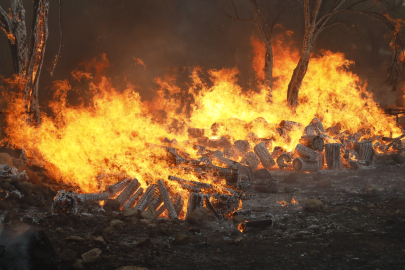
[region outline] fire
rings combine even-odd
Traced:
[[[241,233],[245,233],[244,232],[246,229],[246,224],[242,223],[241,223],[239,224],[238,225],[238,229]]]
[[[288,204],[286,201],[275,201],[282,206],[288,206],[289,202]],[[290,204],[294,204],[298,205],[299,203],[293,198],[292,197]]]
[[[280,204],[282,205],[280,206],[287,206],[287,202],[285,201],[275,201]]]
[[[270,153],[276,145],[288,151],[293,151],[303,132],[298,130],[290,132],[288,141],[274,130],[283,119],[308,124],[315,117],[319,118],[326,128],[340,123],[342,131],[347,130],[354,133],[363,128],[372,128],[372,135],[395,136],[401,133],[392,117],[386,116],[367,89],[367,83],[347,69],[353,62],[346,59],[343,54],[326,51],[312,58],[300,92],[299,104],[295,113],[289,110],[286,103],[286,90],[294,68],[299,58],[299,53],[287,46],[281,37],[274,41],[274,83],[271,103],[268,99],[268,89],[263,87],[259,93],[249,89],[245,90],[237,83],[239,71],[235,68],[208,71],[212,85],[203,80],[203,68],[195,67],[190,76],[192,82],[187,89],[177,86],[173,77],[168,76],[154,80],[160,86],[155,90],[156,96],[152,102],[142,101],[134,86],[130,85],[123,91],[117,91],[108,79],[103,75],[108,66],[108,59],[104,54],[101,61],[94,60],[81,65],[79,70],[73,72],[74,79],[88,82],[91,99],[88,105],[73,106],[68,103],[67,93],[75,90],[67,80],[54,82],[54,100],[49,104],[54,116],[42,115],[42,124],[36,128],[24,122],[21,116],[24,112],[24,104],[20,96],[14,97],[9,104],[7,116],[7,142],[16,148],[25,149],[31,164],[44,167],[51,178],[79,187],[84,192],[96,192],[117,180],[111,179],[102,183],[97,182],[97,175],[122,173],[137,178],[145,188],[161,178],[166,180],[170,174],[194,181],[212,182],[212,179],[199,179],[194,173],[171,167],[166,151],[152,145],[162,145],[163,138],[176,139],[178,143],[170,146],[196,157],[196,152],[188,141],[187,127],[206,129],[205,135],[210,138],[227,136],[231,142],[240,139],[247,139],[254,145],[254,138],[273,138],[273,143],[268,146]],[[252,39],[256,47],[264,46],[258,40]],[[215,123],[219,126],[214,135],[211,126]],[[183,190],[174,182],[172,188],[178,191]],[[179,113],[179,108],[190,108],[183,110]],[[164,115],[158,114],[164,110]]]
[[[294,204],[300,204],[293,198],[292,197],[291,203]]]

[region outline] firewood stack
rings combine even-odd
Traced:
[[[141,181],[135,178],[126,178],[111,185],[104,191],[99,193],[79,194],[72,192],[60,191],[56,197],[52,208],[55,211],[77,213],[80,202],[116,200],[123,211],[143,211],[147,209],[152,209],[160,216],[165,216],[174,220],[180,217],[186,217],[194,210],[202,206],[206,207],[217,221],[222,221],[224,217],[237,210],[240,201],[252,197],[244,193],[249,189],[253,174],[256,169],[275,169],[292,170],[308,172],[317,172],[322,169],[337,170],[350,167],[356,169],[372,165],[374,157],[377,153],[402,150],[402,139],[405,135],[394,138],[379,136],[372,136],[373,132],[369,129],[362,129],[352,135],[349,131],[341,131],[341,125],[335,125],[325,129],[320,119],[314,118],[307,126],[291,121],[282,121],[278,127],[274,127],[273,138],[259,138],[253,133],[249,133],[247,137],[234,140],[229,136],[216,136],[220,139],[210,139],[204,135],[210,133],[203,129],[193,128],[188,129],[188,144],[191,144],[199,157],[194,159],[180,147],[176,139],[170,140],[166,138],[162,141],[162,145],[147,143],[151,150],[157,149],[166,151],[174,173],[165,179],[158,179],[155,183],[141,187]],[[297,133],[302,134],[292,151],[288,151],[281,145],[275,145],[279,142],[288,145]],[[211,126],[213,134],[219,135],[219,123]],[[262,124],[270,128],[263,118],[251,123]],[[188,173],[198,177],[198,181],[186,179]],[[175,170],[184,170],[184,175],[179,176],[175,175]],[[273,183],[275,192],[279,183]],[[103,177],[97,177],[100,182]]]

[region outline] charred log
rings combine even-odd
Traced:
[[[268,150],[263,142],[258,144],[254,147],[254,148],[255,153],[259,158],[264,168],[269,169],[275,165],[275,162]]]
[[[354,144],[354,150],[358,153],[359,157],[359,160],[364,160],[367,165],[370,165],[372,162],[374,153],[371,141],[361,141],[363,142],[358,142]]]
[[[309,148],[316,151],[323,151],[324,145],[324,140],[320,136],[314,135],[305,135],[307,136],[302,136],[299,141],[300,144]]]
[[[177,219],[178,217],[178,216],[174,207],[170,199],[169,194],[167,191],[162,179],[159,179],[157,183],[160,194],[161,197],[168,211],[170,219]]]
[[[298,171],[317,172],[318,172],[319,168],[319,166],[318,161],[311,160],[307,159],[299,158],[295,158],[293,162],[293,166],[294,170]]]
[[[341,157],[340,154],[341,144],[337,143],[333,143],[329,144],[325,144],[325,156],[328,169],[334,170],[337,169],[341,169],[342,167]]]
[[[318,161],[319,159],[319,153],[303,145],[299,144],[296,145],[295,151],[300,157],[308,159],[315,161]]]

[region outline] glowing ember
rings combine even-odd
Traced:
[[[282,205],[280,206],[287,206],[287,202],[285,201],[275,201],[280,204]]]
[[[239,225],[238,223],[238,229],[242,234],[246,229],[246,225],[244,223],[240,223]]]

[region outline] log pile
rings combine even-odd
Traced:
[[[211,134],[207,130],[195,128],[188,128],[189,144],[197,155],[191,155],[184,150],[175,139],[171,140],[166,138],[162,141],[162,145],[148,143],[149,149],[166,152],[170,164],[169,169],[174,171],[163,179],[159,179],[147,185],[138,179],[120,175],[120,180],[99,193],[79,194],[72,191],[60,191],[56,197],[52,207],[53,211],[77,213],[79,204],[85,202],[94,202],[114,199],[121,209],[141,212],[151,208],[159,216],[165,216],[171,219],[188,216],[191,212],[200,207],[206,207],[216,221],[220,222],[224,220],[224,216],[237,210],[240,201],[252,198],[246,192],[249,188],[255,169],[275,169],[292,170],[308,172],[317,172],[324,169],[337,170],[344,168],[352,168],[356,169],[372,165],[376,152],[401,151],[403,135],[394,138],[379,136],[373,136],[370,129],[362,129],[354,134],[346,130],[342,132],[340,124],[325,128],[320,119],[314,118],[307,126],[293,121],[282,121],[278,126],[274,127],[274,138],[259,138],[253,133],[249,133],[247,137],[232,142],[231,136],[222,136],[217,139],[209,139],[205,134]],[[13,177],[23,177],[25,175],[10,171],[8,167],[1,167],[0,173],[7,174]],[[278,192],[278,181],[269,181],[270,192]],[[294,139],[297,144],[286,148],[276,143],[289,143]],[[212,133],[218,135],[218,125],[212,125]],[[261,120],[256,122],[270,128],[270,124]],[[298,139],[293,137],[298,134],[302,135]],[[98,181],[102,181],[103,177],[98,177]]]

